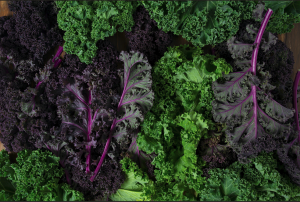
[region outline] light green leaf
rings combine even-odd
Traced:
[[[149,181],[148,177],[143,177],[143,175],[141,171],[134,162],[133,163],[131,159],[124,159],[120,162],[126,165],[129,163],[129,169],[123,170],[126,172],[127,176],[126,180],[124,182],[121,187],[116,193],[111,195],[110,199],[114,201],[131,201],[142,200],[141,194],[143,193],[143,188]]]

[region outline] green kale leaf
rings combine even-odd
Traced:
[[[54,156],[51,152],[38,150],[33,151],[27,150],[23,150],[18,153],[17,163],[10,163],[8,152],[4,150],[0,152],[0,200],[3,201],[80,201],[84,200],[83,194],[70,188],[68,184],[63,183],[59,185],[59,180],[64,173],[63,169],[59,167],[59,157]]]
[[[256,4],[254,1],[142,1],[143,4],[148,11],[152,19],[156,21],[159,28],[166,32],[171,31],[177,35],[183,35],[181,36],[195,45],[201,47],[209,44],[214,45],[222,42],[228,39],[238,31],[241,20],[246,19],[250,19],[252,16],[252,12]]]
[[[131,27],[135,24],[132,15],[138,5],[138,2],[122,1],[56,1],[57,7],[60,8],[57,18],[59,28],[65,31],[64,39],[65,43],[63,47],[67,54],[74,54],[78,56],[81,62],[88,64],[92,63],[92,59],[96,56],[97,46],[96,47],[97,41],[102,40],[107,37],[114,35],[117,31],[121,32],[125,31],[131,31]]]
[[[298,23],[300,22],[300,1],[291,0],[289,1],[264,1],[265,5],[265,9],[266,11],[269,7],[270,8],[272,9],[274,13],[267,26],[266,30],[271,32],[274,33],[281,34],[291,32],[294,26],[293,24]]]
[[[199,200],[206,201],[222,201],[226,200],[235,201],[292,201],[299,196],[300,187],[291,182],[287,174],[283,172],[279,165],[277,165],[277,158],[276,153],[271,152],[271,153],[262,152],[260,155],[253,159],[251,163],[243,164],[237,161],[225,169],[216,168],[209,171],[211,176],[206,184],[204,189],[200,191]]]
[[[214,129],[214,125],[211,113],[204,113],[211,109],[211,101],[214,99],[211,84],[211,82],[223,76],[223,73],[228,74],[232,67],[222,59],[216,59],[210,55],[203,55],[201,48],[191,47],[187,45],[180,45],[182,46],[170,48],[161,59],[157,62],[153,68],[153,82],[152,87],[155,94],[154,104],[150,111],[146,114],[144,121],[141,125],[141,131],[138,135],[137,142],[138,148],[148,154],[156,153],[152,163],[156,169],[154,170],[156,181],[151,185],[147,186],[147,192],[152,200],[195,200],[195,190],[199,190],[205,181],[205,179],[202,175],[202,169],[205,163],[196,153],[200,140],[209,137],[208,131]]]
[[[137,164],[127,157],[126,157],[119,162],[122,164],[122,169],[126,174],[126,179],[119,190],[114,194],[111,195],[110,198],[113,201],[129,201],[146,200],[146,198],[143,198],[144,196],[143,192],[144,188],[151,180],[150,181],[148,177],[137,165]]]

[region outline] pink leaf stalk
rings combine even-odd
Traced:
[[[52,60],[52,61],[54,64],[54,66],[52,67],[57,68],[59,66],[62,61],[63,60],[57,58],[61,55],[61,54],[63,51],[63,47],[59,46],[59,48],[54,57]],[[39,81],[35,88],[37,90],[44,81],[44,80],[40,81]],[[35,106],[35,102],[34,102],[35,96],[35,94],[32,98],[32,103],[34,103],[33,107],[32,110],[34,110]],[[48,69],[47,71],[49,71]]]
[[[65,87],[72,93],[73,93],[80,102],[85,105],[85,108],[76,108],[79,109],[83,109],[87,111],[87,130],[86,130],[78,125],[71,122],[63,121],[62,123],[71,125],[76,127],[86,134],[87,139],[86,140],[88,144],[91,140],[91,136],[90,136],[92,132],[93,124],[95,120],[97,115],[98,115],[99,109],[96,110],[94,116],[91,114],[93,113],[91,108],[90,107],[91,103],[92,105],[92,93],[91,91],[87,91],[89,92],[88,100],[87,102],[71,88],[69,84]],[[86,159],[86,173],[90,173],[91,152],[91,145],[86,145],[86,150],[88,154],[87,158]]]
[[[268,9],[268,10],[261,25],[257,35],[254,43],[256,46],[256,47],[252,53],[251,66],[251,72],[255,75],[256,75],[256,71],[257,57],[258,52],[260,43],[264,32],[266,28],[268,22],[273,12],[271,9]]]
[[[268,22],[273,12],[271,9],[268,9],[268,10],[261,25],[255,40],[254,43],[256,46],[253,52],[252,53],[251,64],[251,68],[250,68],[253,75],[256,75],[256,71],[257,57],[260,43],[264,32]],[[255,131],[256,137],[258,133],[257,120],[258,122],[257,116],[258,118],[258,103],[256,97],[256,85],[253,84],[251,88],[252,88],[253,101],[254,107],[253,111],[255,119],[254,120],[255,127]]]
[[[100,169],[108,151],[110,145],[111,139],[117,123],[117,119],[115,118],[111,127],[108,139],[106,143],[105,147],[99,162],[93,175],[90,179],[91,182],[93,182],[93,181],[97,175]],[[122,95],[118,105],[117,112],[119,111],[123,101],[126,91],[128,80],[130,72],[130,68],[128,72],[125,72],[128,74],[127,79],[123,82],[125,83]],[[125,78],[125,75],[124,76]]]
[[[123,54],[121,53],[122,56],[125,56],[124,63],[124,77],[123,81],[124,85],[122,94],[118,105],[117,112],[118,113],[121,109],[123,105],[136,102],[141,101],[147,97],[152,95],[153,92],[151,91],[135,99],[128,100],[128,101],[124,100],[126,94],[133,88],[139,85],[144,84],[142,85],[147,85],[147,80],[145,81],[144,79],[140,80],[135,80],[135,82],[129,86],[129,80],[133,80],[141,76],[142,72],[151,70],[151,66],[148,70],[147,64],[144,69],[140,69],[135,75],[130,76],[131,71],[133,66],[141,62],[148,63],[148,61],[143,59],[143,56],[131,62],[133,63],[128,66],[127,66],[130,60],[130,59],[125,57],[129,55]],[[93,181],[97,175],[107,154],[111,140],[114,134],[115,128],[116,130],[116,124],[126,119],[134,118],[135,114],[136,113],[133,113],[118,120],[115,118],[111,127],[110,131],[109,136],[99,162],[94,172],[94,173],[90,179],[93,183]],[[125,68],[128,67],[130,68]]]
[[[113,123],[110,130],[109,137],[106,143],[104,150],[104,152],[103,152],[99,162],[94,173],[90,179],[91,182],[93,182],[93,181],[97,175],[100,169],[105,158],[109,148],[112,136],[113,133],[116,125],[116,120],[118,119],[114,119]]]
[[[52,60],[53,63],[55,63],[54,66],[54,68],[58,67],[60,64],[62,60],[58,58],[61,54],[63,51],[63,47],[59,46],[58,50],[56,54]]]

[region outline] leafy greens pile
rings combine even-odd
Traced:
[[[0,92],[0,139],[7,151],[0,151],[0,200],[62,201],[95,200],[130,201],[134,200],[219,201],[223,200],[238,201],[285,201],[300,200],[300,127],[297,103],[300,77],[299,71],[293,84],[291,77],[294,63],[293,53],[285,44],[277,39],[276,34],[292,31],[293,23],[300,22],[300,3],[293,1],[183,1],[103,1],[29,2],[10,1],[9,6],[14,15],[0,17]],[[128,45],[127,50],[117,51],[109,40],[117,31],[124,32]],[[180,35],[192,44],[176,46],[174,35]],[[7,152],[15,152],[19,156],[13,164]],[[293,108],[289,107],[293,100]]]
[[[182,2],[178,1],[142,1],[143,4],[149,12],[151,17],[158,23],[158,27],[162,29],[166,32],[171,31],[178,35],[183,35],[181,36],[189,41],[198,46],[210,45],[214,45],[222,42],[228,39],[236,33],[242,20],[254,18],[252,12],[257,4],[255,1],[186,1]],[[271,22],[268,26],[266,30],[279,34],[289,32],[292,30],[294,23],[300,23],[300,3],[297,1],[265,1],[265,10],[271,8],[274,12]]]
[[[228,74],[231,68],[223,59],[215,60],[214,56],[206,54],[205,56],[200,48],[192,48],[187,45],[183,45],[178,47],[169,48],[162,58],[157,62],[153,68],[153,89],[155,94],[155,98],[153,106],[150,111],[147,113],[137,140],[138,148],[148,154],[155,153],[155,157],[152,163],[156,169],[154,171],[156,182],[155,186],[151,189],[152,200],[184,200],[189,199],[183,193],[187,191],[192,193],[192,189],[197,190],[204,181],[202,177],[202,168],[205,164],[203,160],[197,157],[196,152],[199,142],[203,138],[208,138],[208,130],[214,130],[214,124],[212,120],[210,103],[213,98],[213,92],[210,83],[222,77],[222,73]]]

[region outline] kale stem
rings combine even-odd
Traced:
[[[117,119],[115,118],[111,127],[111,128],[108,140],[107,141],[103,152],[99,162],[93,175],[90,179],[91,182],[93,182],[93,181],[97,175],[100,169],[105,158],[109,148],[111,140],[113,133],[114,130],[116,125]]]
[[[264,32],[268,22],[273,12],[271,9],[268,9],[268,10],[261,25],[255,40],[254,43],[256,46],[253,52],[252,51],[251,68],[251,72],[254,74],[252,75],[256,75],[256,70],[257,56],[259,48],[260,43]]]

